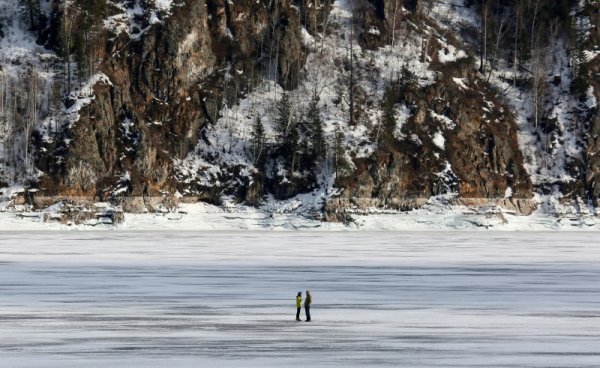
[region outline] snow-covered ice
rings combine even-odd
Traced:
[[[269,366],[550,367],[598,367],[600,338],[600,251],[597,233],[314,233],[216,232],[22,233],[1,233],[0,260],[0,365],[8,367],[184,367],[213,366],[226,367]],[[313,323],[294,322],[294,298],[297,290],[313,290]]]

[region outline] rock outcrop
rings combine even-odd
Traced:
[[[359,208],[376,207],[387,207],[397,209],[411,209],[432,196],[454,193],[460,198],[487,199],[513,198],[518,200],[529,199],[533,197],[531,180],[523,165],[523,156],[518,145],[517,128],[509,107],[499,98],[493,88],[473,69],[474,61],[468,57],[448,62],[439,62],[438,52],[433,51],[431,56],[433,60],[430,67],[436,74],[436,81],[431,85],[423,87],[401,81],[394,86],[397,104],[405,105],[411,116],[401,128],[402,137],[383,143],[371,157],[354,160],[356,171],[339,181],[343,191],[340,196]],[[379,30],[363,36],[366,47],[377,47],[390,40],[389,29],[394,6],[404,6],[395,2],[373,1],[364,18],[364,30],[375,29]],[[417,22],[417,14],[401,12],[396,17],[404,17],[406,21]],[[431,50],[445,50],[434,38]],[[411,3],[411,7],[416,9],[416,4]],[[432,27],[431,32],[440,31]]]
[[[67,132],[67,145],[62,140],[50,146],[40,143],[43,152],[38,159],[38,167],[45,173],[40,184],[46,194],[93,195],[107,199],[119,186],[127,188],[120,195],[156,195],[163,191],[173,191],[177,189],[172,166],[173,159],[183,158],[196,147],[203,129],[216,121],[223,104],[234,104],[267,69],[272,68],[273,76],[288,89],[297,85],[306,56],[300,33],[300,17],[288,1],[265,2],[245,1],[230,2],[217,0],[197,1],[188,0],[179,2],[164,21],[150,25],[141,35],[134,37],[124,34],[108,34],[99,39],[98,70],[107,77],[93,86],[94,99],[80,110],[79,118]]]

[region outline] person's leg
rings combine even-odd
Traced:
[[[309,306],[305,306],[306,320],[307,321],[311,321],[310,311],[310,307]]]
[[[297,309],[296,320],[299,321],[300,321],[300,319],[301,307],[298,307]]]

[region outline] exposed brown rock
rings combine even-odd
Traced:
[[[173,180],[172,164],[174,158],[184,158],[198,143],[200,130],[215,120],[222,103],[222,97],[226,92],[230,104],[234,103],[251,79],[244,76],[260,75],[267,64],[260,60],[263,54],[273,53],[272,58],[278,61],[277,71],[280,82],[288,88],[297,84],[306,56],[300,33],[299,16],[288,1],[271,2],[270,9],[266,2],[244,1],[229,2],[220,0],[194,1],[188,0],[172,8],[172,14],[162,23],[155,24],[138,40],[129,40],[120,35],[99,41],[106,43],[101,58],[100,71],[107,75],[111,84],[98,83],[94,88],[95,99],[80,111],[80,118],[69,132],[70,144],[65,147],[59,142],[45,149],[48,154],[38,157],[38,167],[48,174],[39,182],[47,194],[85,195],[107,198],[123,173],[129,172],[131,180],[130,188],[124,195],[156,195],[163,191],[173,191],[176,186]],[[235,73],[226,90],[221,89],[226,67],[243,71],[242,77]],[[123,124],[126,120],[131,123],[128,133]],[[274,10],[280,16],[271,17]]]

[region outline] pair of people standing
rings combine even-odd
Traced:
[[[306,290],[306,298],[304,302],[304,305],[306,317],[306,322],[311,321],[310,311],[310,307],[312,303],[312,296],[310,290]],[[300,316],[302,305],[302,293],[303,292],[299,291],[296,298],[296,306],[297,308],[296,321],[301,321]]]

